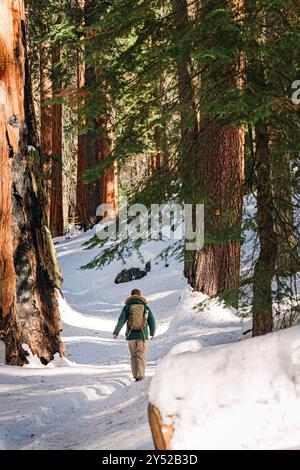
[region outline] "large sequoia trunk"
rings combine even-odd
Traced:
[[[212,111],[201,114],[201,123],[199,132],[198,171],[198,188],[205,205],[205,244],[202,250],[193,253],[192,261],[189,265],[187,272],[188,281],[194,289],[212,296],[221,293],[226,293],[231,304],[237,307],[240,269],[240,245],[242,210],[242,188],[244,177],[244,130],[242,125],[233,126],[231,122],[232,116],[221,118]],[[202,77],[203,97],[202,101],[204,110],[210,109],[209,98],[209,83],[221,76],[229,89],[239,88],[243,86],[243,74],[244,66],[242,58],[237,56],[236,63],[224,65],[213,62],[207,65]],[[237,18],[240,14],[242,4],[241,0],[234,0],[230,2],[216,2],[214,6],[230,10]],[[219,37],[210,37],[208,29],[207,42],[219,41]],[[209,1],[203,3],[204,7],[210,12],[211,5]],[[207,81],[207,73],[210,77],[210,82]]]
[[[47,216],[45,210],[45,188],[41,188],[42,180],[43,164],[36,140],[35,125],[29,69],[26,46],[26,37],[24,17],[24,2],[20,1],[2,0],[0,7],[0,137],[1,178],[0,197],[0,315],[0,339],[6,343],[7,363],[21,365],[26,361],[26,354],[21,345],[27,344],[33,352],[45,363],[51,360],[56,352],[63,354],[63,348],[60,338],[61,321],[55,292],[61,281],[61,277],[47,224]]]
[[[202,179],[202,189],[205,195],[205,236],[206,242],[203,250],[194,253],[193,259],[188,274],[188,280],[192,287],[208,295],[215,295],[221,292],[230,291],[234,292],[238,285],[240,268],[240,231],[241,227],[244,139],[243,127],[226,128],[226,123],[218,122],[211,122],[207,120],[202,123],[203,129],[200,133],[199,154]],[[235,305],[237,300],[234,295],[231,302]]]

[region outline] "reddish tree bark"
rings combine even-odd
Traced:
[[[51,101],[59,92],[59,87],[55,86],[52,80],[53,69],[60,59],[60,47],[55,47],[51,48],[47,43],[40,46],[40,106],[41,104],[40,120],[41,149],[44,161],[44,177],[47,182],[47,205],[46,209],[51,232],[53,237],[63,235],[64,228],[63,219],[63,200],[62,177],[62,105],[58,103],[53,104]]]
[[[88,219],[87,212],[87,194],[86,187],[82,181],[81,177],[86,169],[85,154],[84,136],[80,134],[80,129],[84,124],[83,119],[81,119],[79,123],[78,144],[77,176],[76,199],[77,210],[79,221],[83,224],[87,223]],[[83,46],[77,48],[77,92],[78,98],[82,92],[84,88],[85,82],[85,69],[84,50]],[[85,0],[78,0],[77,5],[79,9],[84,10]]]
[[[203,189],[205,196],[205,237],[207,241],[202,251],[194,253],[188,274],[188,279],[192,287],[208,295],[215,295],[221,292],[232,290],[238,286],[240,263],[240,231],[242,211],[243,156],[244,152],[244,132],[242,127],[226,128],[225,123],[220,122],[210,123],[207,121],[203,123],[203,129],[200,133],[199,148],[200,171]]]
[[[85,226],[96,222],[96,212],[99,205],[104,203],[112,204],[116,210],[118,203],[117,186],[117,177],[115,164],[108,168],[103,176],[90,183],[86,184],[82,181],[82,177],[87,169],[91,169],[101,161],[106,160],[112,149],[114,138],[111,120],[112,116],[108,114],[104,116],[95,116],[89,119],[88,126],[88,131],[83,135],[79,135],[78,142],[78,161],[77,194],[77,209],[80,223]],[[90,87],[96,83],[97,79],[95,67],[89,63],[83,65],[78,62],[84,61],[85,52],[82,48],[78,53],[78,61],[77,70],[78,76],[77,80],[79,93],[84,88],[88,91]],[[95,5],[95,0],[87,0],[85,2],[80,0],[78,4],[81,8],[84,6],[85,25],[92,24]],[[99,90],[100,95],[103,90]],[[86,100],[90,99],[89,95]]]
[[[43,167],[43,172],[47,187],[47,202],[46,209],[48,220],[50,223],[51,196],[51,178],[52,156],[52,107],[51,103],[52,95],[51,64],[50,46],[46,43],[40,45],[39,51],[40,65],[40,140],[41,150],[44,162]]]
[[[22,346],[25,342],[34,353],[45,363],[52,359],[55,352],[64,353],[60,337],[61,322],[55,288],[62,282],[47,222],[45,208],[46,198],[45,187],[42,187],[43,162],[37,144],[30,77],[26,41],[24,1],[3,0],[0,5],[0,133],[1,157],[0,218],[0,339],[6,343],[7,363],[22,365],[26,360],[26,354]]]
[[[63,235],[64,231],[63,208],[63,179],[62,144],[62,119],[63,115],[62,108],[62,104],[56,103],[52,105],[51,115],[52,123],[51,125],[52,129],[52,150],[51,173],[51,188],[50,221],[50,227],[53,238],[54,237]],[[60,48],[55,46],[52,50],[52,68],[60,61]],[[53,84],[52,89],[53,99],[60,91],[60,87]]]
[[[240,241],[242,210],[242,188],[244,176],[244,131],[242,125],[232,126],[230,122],[231,116],[226,119],[222,119],[212,112],[208,112],[207,115],[201,115],[201,124],[199,134],[199,164],[198,168],[200,192],[205,204],[205,246],[201,251],[193,253],[192,261],[187,270],[187,278],[193,288],[209,295],[214,295],[224,292],[231,294],[229,298],[232,305],[237,306],[240,269]],[[210,75],[211,80],[222,75],[229,89],[243,86],[243,78],[244,63],[240,56],[235,64],[222,66],[214,62],[208,64],[202,76],[202,84],[204,90],[203,109],[207,104],[205,95],[206,91],[205,86],[206,74]],[[231,2],[215,1],[215,7],[226,8],[237,17],[241,15],[243,2],[239,0],[232,0]],[[208,0],[201,5],[209,11],[212,6]],[[209,37],[209,30],[207,41],[212,42],[219,38]]]
[[[118,209],[118,197],[117,176],[117,172],[116,165],[114,164],[107,168],[105,174],[101,177],[100,182],[100,199],[99,197],[100,204],[110,204],[114,208],[117,213]],[[103,131],[103,136],[100,138],[98,143],[99,147],[98,160],[106,160],[113,150],[114,144],[113,123],[108,121],[110,119],[99,118],[98,121],[100,129]]]
[[[96,116],[88,119],[86,123],[83,117],[80,124],[82,126],[87,125],[88,129],[85,134],[81,134],[82,130],[81,128],[78,139],[78,163],[77,176],[78,180],[77,189],[77,207],[79,218],[79,222],[84,226],[96,223],[96,211],[99,204],[100,190],[100,184],[99,179],[88,184],[84,183],[82,179],[86,170],[94,166],[98,163],[99,156],[98,145],[98,117]],[[78,63],[77,68],[78,78],[78,89],[79,93],[83,90],[86,97],[84,107],[90,98],[88,91],[89,87],[95,85],[96,79],[95,68],[90,64],[85,64],[86,46],[83,46],[78,52]],[[95,5],[95,0],[79,0],[78,6],[83,9],[85,26],[89,26],[92,22]],[[82,39],[86,40],[86,36]]]

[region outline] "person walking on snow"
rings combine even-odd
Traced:
[[[149,329],[150,331],[151,340],[155,334],[156,325],[154,316],[149,307],[145,298],[141,296],[141,292],[137,289],[132,289],[130,298],[128,297],[122,310],[113,334],[113,338],[116,339],[125,323],[127,322],[127,326],[125,335],[127,340],[131,357],[131,364],[132,374],[136,381],[139,381],[145,379],[145,371],[147,359],[147,355],[149,335]]]

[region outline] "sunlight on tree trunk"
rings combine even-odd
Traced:
[[[45,187],[42,187],[43,164],[36,139],[32,94],[26,40],[24,5],[23,1],[15,2],[3,0],[0,6],[0,41],[1,45],[0,74],[0,106],[1,112],[0,129],[2,181],[0,204],[1,219],[0,232],[1,279],[0,296],[0,339],[6,343],[7,363],[22,365],[27,359],[21,344],[26,343],[35,354],[45,363],[51,360],[56,352],[63,354],[63,348],[60,338],[61,321],[55,289],[61,282],[61,276],[47,223]]]

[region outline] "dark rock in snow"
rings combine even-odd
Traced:
[[[145,271],[150,272],[151,270],[151,261],[148,261],[145,266]]]
[[[146,276],[147,275],[147,271],[139,268],[131,268],[129,269],[125,269],[123,270],[116,276],[115,281],[116,284],[133,281],[133,280],[140,279]]]

